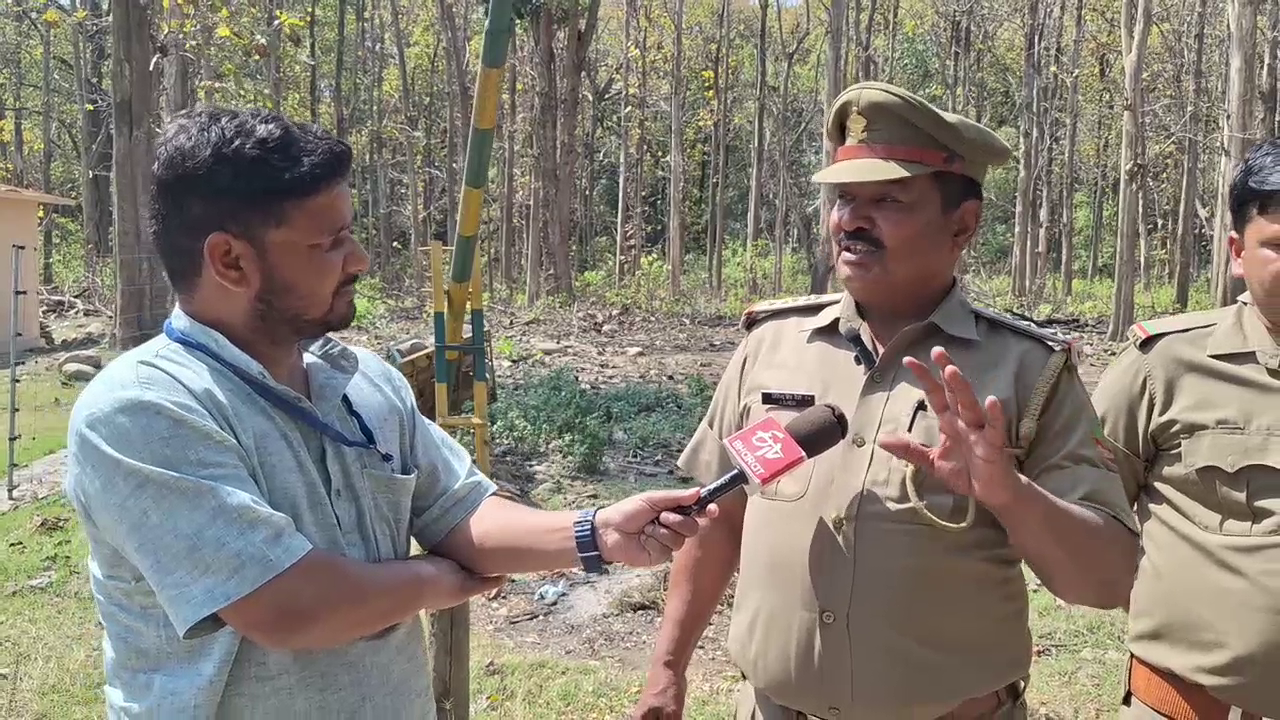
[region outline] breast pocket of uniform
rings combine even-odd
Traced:
[[[790,470],[779,478],[760,489],[759,497],[766,500],[787,502],[799,500],[807,494],[814,474],[815,460],[810,459]],[[747,423],[754,423],[767,415],[773,417],[785,428],[788,423],[807,408],[796,408],[781,406],[772,406],[760,404],[752,407]]]
[[[402,559],[409,556],[410,526],[413,493],[418,479],[418,470],[414,468],[407,474],[393,473],[388,471],[369,469],[362,471],[365,483],[369,491],[369,501],[372,530],[381,560]]]
[[[958,523],[962,521],[966,510],[965,499],[951,491],[943,481],[930,473],[890,454],[891,468],[886,503],[893,509],[907,513],[907,519],[916,523],[934,525],[928,515],[947,523]],[[907,415],[903,432],[915,441],[931,448],[940,445],[940,433],[938,420],[922,397],[913,404]]]
[[[1184,475],[1174,474],[1169,501],[1172,507],[1204,530],[1225,535],[1280,536],[1280,434],[1247,434],[1242,430],[1208,430],[1184,438],[1181,450]]]

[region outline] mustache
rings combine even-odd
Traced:
[[[877,250],[885,248],[883,244],[874,234],[867,230],[861,229],[842,233],[839,238],[840,245],[856,243],[861,243]]]

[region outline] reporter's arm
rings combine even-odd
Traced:
[[[436,610],[452,607],[473,594],[498,586],[502,579],[472,577],[445,560],[434,558],[412,558],[407,560],[367,563],[314,549],[287,570],[218,613],[235,631],[268,648],[294,650],[327,648],[341,646],[378,633],[415,616],[421,610]]]

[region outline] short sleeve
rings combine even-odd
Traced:
[[[186,640],[217,631],[225,625],[216,614],[289,568],[313,548],[288,516],[271,508],[259,491],[241,447],[196,400],[180,391],[140,382],[129,389],[83,394],[69,425],[67,495],[94,538],[106,542],[131,563],[144,578],[179,635]]]
[[[435,423],[425,417],[414,408],[414,419],[413,455],[419,478],[413,494],[411,508],[411,533],[422,549],[429,551],[459,524],[477,510],[486,499],[497,491],[496,484],[484,475],[465,448]]]
[[[742,428],[741,397],[741,383],[748,355],[747,342],[745,338],[737,347],[718,383],[707,410],[689,442],[677,462],[677,466],[701,485],[710,484],[736,468],[722,444],[722,440]]]
[[[1092,401],[1100,420],[1103,439],[1112,455],[1130,501],[1134,503],[1146,483],[1147,463],[1154,455],[1155,449],[1150,437],[1150,430],[1155,411],[1155,405],[1145,357],[1137,348],[1130,346],[1123,351],[1104,372],[1093,394]]]
[[[1058,374],[1051,391],[1046,397],[1033,438],[1022,465],[1022,473],[1051,494],[1066,501],[1090,507],[1116,519],[1135,533],[1138,529],[1135,517],[1121,482],[1101,444],[1098,419],[1075,365],[1068,361]]]

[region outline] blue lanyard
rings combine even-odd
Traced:
[[[342,405],[358,426],[364,440],[354,440],[316,415],[294,403],[263,381],[223,358],[212,349],[177,330],[167,318],[164,324],[165,335],[172,341],[203,353],[225,367],[261,397],[295,419],[345,447],[374,450],[388,464],[394,464],[394,456],[380,449],[371,430],[360,414],[355,410],[348,396],[344,393],[341,398]]]

